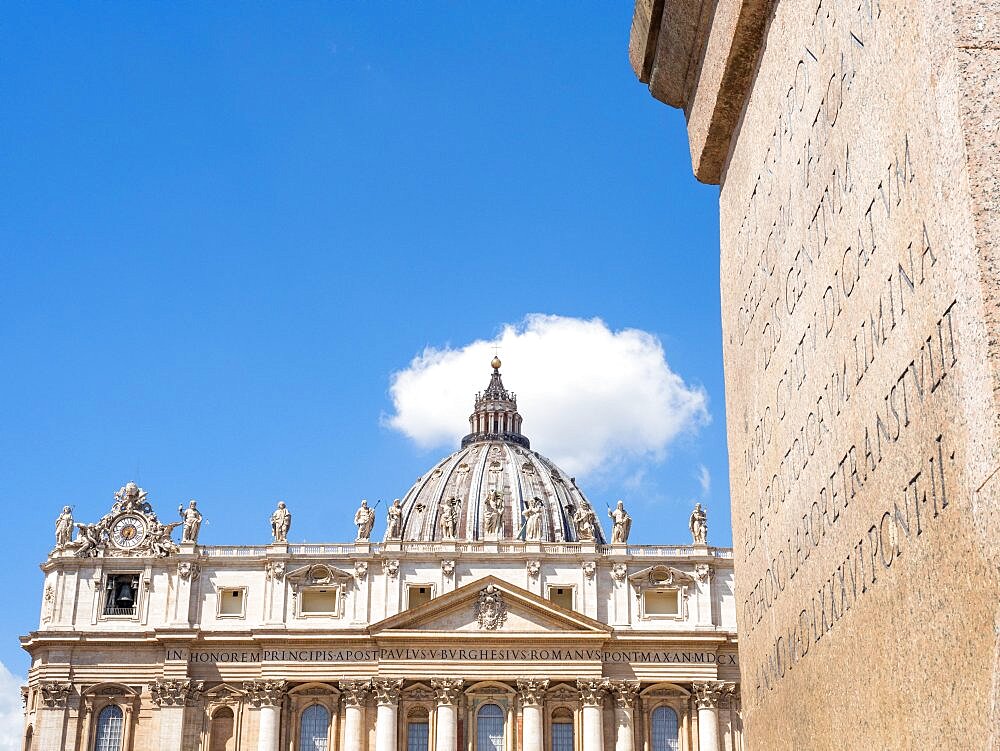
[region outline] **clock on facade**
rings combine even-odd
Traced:
[[[117,518],[112,525],[110,536],[112,542],[121,549],[132,549],[138,546],[145,539],[147,532],[145,520],[141,517],[133,514],[125,514]]]

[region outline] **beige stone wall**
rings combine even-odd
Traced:
[[[679,27],[683,10],[667,0],[663,22],[634,25],[633,60],[655,93],[676,92],[663,82],[684,81],[677,104],[686,108],[696,173],[707,181],[720,181],[721,287],[739,636],[749,745],[764,749],[993,748],[999,743],[997,633],[1000,451],[997,392],[1000,363],[1000,180],[1000,3],[965,0],[782,0],[692,4],[706,46],[683,47],[673,36],[654,39],[642,29]]]

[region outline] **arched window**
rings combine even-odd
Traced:
[[[504,741],[504,713],[500,706],[493,704],[485,704],[480,709],[477,716],[477,744],[476,751],[503,751]]]
[[[328,741],[330,718],[330,713],[323,705],[313,704],[303,711],[301,718],[301,724],[298,751],[328,751]]]
[[[416,707],[408,714],[406,732],[407,742],[406,751],[428,751],[429,747],[429,714],[426,709],[420,707]]]
[[[224,706],[215,710],[212,716],[210,730],[210,740],[209,747],[210,751],[235,751],[235,737],[234,729],[235,721],[233,709]]]
[[[573,717],[571,711],[565,708],[559,708],[553,712],[551,723],[551,751],[574,751],[574,738]]]
[[[94,751],[120,751],[123,733],[123,712],[117,705],[110,705],[102,709],[98,717],[95,736]]]
[[[652,751],[679,751],[678,724],[678,719],[674,710],[668,707],[662,706],[654,710],[652,714]]]

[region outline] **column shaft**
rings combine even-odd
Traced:
[[[583,710],[582,709],[583,751],[604,751],[604,741],[602,717],[602,707],[584,703]]]
[[[395,704],[379,703],[377,708],[376,725],[376,751],[397,751],[397,708]]]
[[[279,751],[279,740],[280,706],[262,705],[259,710],[259,718],[258,751]]]
[[[457,751],[457,707],[453,704],[438,703],[436,711],[436,734],[435,751]]]
[[[65,708],[41,708],[36,713],[36,722],[33,732],[32,748],[41,751],[61,751],[68,745],[64,742],[65,720]],[[84,743],[89,743],[88,739],[84,739]]]
[[[616,707],[615,711],[616,729],[616,738],[615,751],[634,751],[633,713],[631,708]]]
[[[185,707],[181,706],[162,706],[159,710],[159,751],[184,751],[182,747],[183,739],[183,727]]]
[[[718,722],[718,711],[717,707],[711,706],[699,706],[698,711],[698,723],[699,751],[719,751]]]
[[[345,708],[344,751],[362,751],[362,742],[363,738],[362,729],[362,707],[355,704],[348,704]]]
[[[543,751],[542,716],[542,711],[541,706],[537,705],[524,705],[522,708],[522,717],[523,751]]]

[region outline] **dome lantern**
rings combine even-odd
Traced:
[[[490,381],[485,391],[475,394],[474,411],[470,416],[470,433],[463,438],[461,444],[463,448],[475,442],[497,440],[506,441],[530,448],[529,440],[521,433],[522,418],[517,409],[516,395],[504,387],[499,369],[501,364],[499,357],[494,356],[491,365],[493,369]]]

